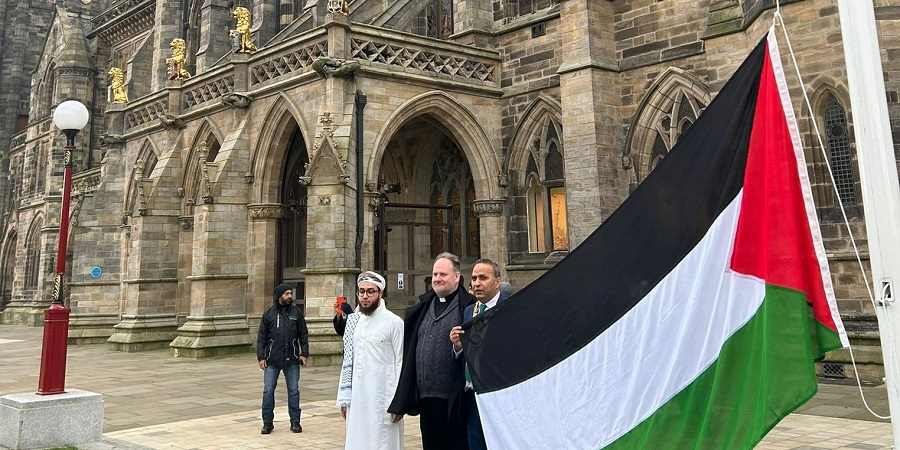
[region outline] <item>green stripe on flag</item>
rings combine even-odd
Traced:
[[[725,449],[732,450],[752,448],[785,416],[811,398],[817,390],[814,361],[832,346],[840,347],[837,335],[826,328],[817,326],[805,297],[799,292],[774,286],[767,286],[765,299],[757,313],[724,344],[718,359],[693,382],[640,424],[606,448],[611,449]]]

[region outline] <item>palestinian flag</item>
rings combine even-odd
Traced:
[[[816,393],[815,361],[829,350],[849,345],[837,308],[806,171],[806,165],[774,34],[769,32],[692,127],[639,188],[597,230],[556,267],[512,297],[469,323],[464,348],[489,449],[749,449],[759,442],[774,425]]]

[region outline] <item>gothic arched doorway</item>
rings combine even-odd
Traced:
[[[440,253],[448,251],[461,257],[465,283],[469,283],[466,274],[480,254],[479,223],[474,211],[475,187],[471,170],[464,153],[457,142],[446,128],[427,114],[407,121],[391,138],[384,154],[379,177],[379,198],[374,238],[376,270],[387,274],[392,308],[402,308],[415,302],[416,297],[426,290],[426,278],[430,276],[433,258]]]
[[[0,273],[0,312],[2,312],[11,301],[12,297],[14,274],[16,258],[16,245],[17,241],[16,236],[13,232],[8,238],[5,246],[0,254],[3,259],[2,270]]]
[[[280,196],[280,201],[282,205],[282,217],[279,223],[278,230],[277,274],[275,279],[279,283],[286,283],[295,285],[295,299],[302,300],[304,292],[304,276],[302,271],[306,266],[307,200],[307,190],[305,185],[300,182],[300,177],[305,175],[306,166],[309,161],[305,144],[298,126],[293,132],[289,141],[284,163]]]

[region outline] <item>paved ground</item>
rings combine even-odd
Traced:
[[[313,367],[302,369],[301,381],[304,433],[296,435],[289,432],[285,420],[284,387],[279,387],[276,414],[276,431],[270,436],[258,435],[261,374],[251,354],[235,355],[217,359],[194,361],[175,360],[165,351],[134,353],[111,352],[105,345],[69,347],[67,386],[104,393],[106,409],[105,442],[89,447],[95,450],[118,448],[172,448],[179,449],[272,448],[337,449],[343,447],[343,423],[334,404],[338,367]],[[855,386],[822,384],[816,397],[774,429],[758,449],[813,449],[842,448],[860,450],[890,448],[890,424],[874,421],[864,410]],[[40,355],[41,329],[0,325],[0,395],[36,390]],[[883,386],[864,388],[870,403],[878,412],[887,413],[887,403]],[[405,428],[408,449],[420,449],[417,420],[407,417]]]

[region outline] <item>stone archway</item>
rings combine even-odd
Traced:
[[[473,113],[444,92],[430,92],[409,100],[393,114],[374,142],[374,150],[366,172],[368,190],[376,189],[383,193],[379,198],[394,206],[383,207],[384,201],[376,201],[378,208],[367,233],[370,243],[367,247],[372,265],[387,273],[393,308],[412,303],[425,289],[425,278],[430,274],[432,257],[443,251],[452,251],[463,258],[463,273],[466,279],[472,263],[479,257],[488,257],[505,265],[505,225],[502,215],[505,199],[501,197],[499,163],[490,142]]]
[[[16,257],[17,236],[15,231],[11,231],[4,240],[4,244],[0,251],[0,258],[2,270],[0,273],[0,312],[2,312],[11,301],[14,281]]]
[[[250,167],[246,177],[252,182],[248,210],[248,272],[249,276],[247,306],[251,327],[255,326],[271,300],[271,292],[275,285],[283,281],[295,284],[298,291],[295,297],[298,301],[303,301],[306,236],[306,187],[299,184],[299,177],[304,175],[305,166],[309,160],[306,128],[298,109],[284,96],[280,96],[273,104],[266,116],[256,144],[251,155]]]

